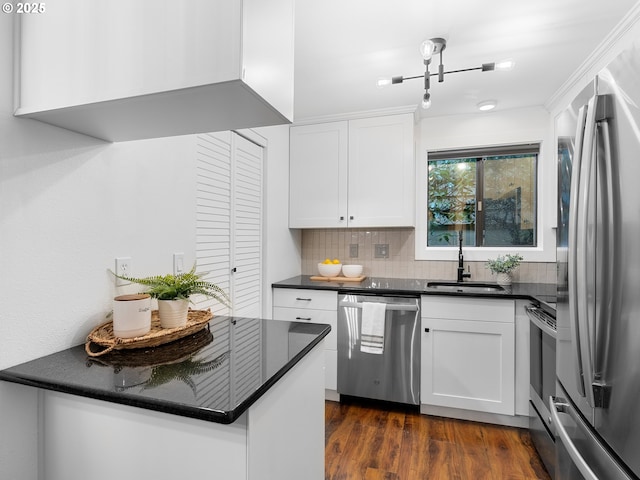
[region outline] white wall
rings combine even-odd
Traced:
[[[423,119],[420,125],[420,140],[416,158],[417,164],[417,199],[425,198],[420,192],[426,192],[426,155],[427,151],[523,143],[541,142],[541,150],[538,161],[538,177],[539,181],[538,200],[538,229],[542,232],[537,248],[523,249],[522,253],[526,262],[555,262],[556,195],[556,157],[553,132],[549,127],[549,113],[542,107],[452,116],[439,117]],[[452,260],[451,248],[425,248],[426,221],[416,225],[416,259],[429,260]],[[484,261],[503,252],[485,247],[481,248],[467,247],[465,251],[465,260],[474,261]],[[418,202],[416,209],[418,219],[426,218],[426,202]]]
[[[264,230],[265,251],[263,278],[263,318],[272,318],[272,306],[271,283],[301,274],[301,231],[288,229],[289,195],[289,126],[277,126],[254,129],[259,133],[268,138],[268,148],[266,152],[265,181],[266,188]]]

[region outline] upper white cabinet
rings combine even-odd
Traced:
[[[293,118],[293,43],[294,21],[293,0],[197,0],[186,2],[172,2],[112,0],[108,2],[87,2],[83,0],[61,0],[48,7],[45,13],[20,16],[16,44],[17,74],[15,115],[32,118],[106,140],[119,141],[290,123]]]
[[[415,189],[414,126],[413,113],[292,127],[290,141],[290,228],[377,227],[410,227],[415,225]]]

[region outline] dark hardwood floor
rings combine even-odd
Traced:
[[[536,479],[549,480],[549,476],[532,444],[528,430],[422,415],[416,409],[395,405],[386,405],[353,400],[341,403],[327,401],[325,411],[326,427],[325,480],[450,480],[527,480]]]

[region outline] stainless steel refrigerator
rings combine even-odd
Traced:
[[[636,46],[624,52],[598,74],[594,80],[557,119],[559,183],[557,247],[558,275],[557,324],[557,389],[555,398],[548,399],[556,438],[556,479],[638,479],[640,475],[640,49]]]

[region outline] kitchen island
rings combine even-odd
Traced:
[[[100,358],[89,357],[81,345],[0,372],[0,380],[38,388],[38,409],[31,414],[39,417],[38,444],[33,461],[39,464],[40,478],[46,480],[136,478],[174,479],[179,478],[271,479],[324,479],[324,369],[323,342],[331,327],[325,325],[231,317],[214,317],[206,329],[188,337],[157,348],[113,352]]]

